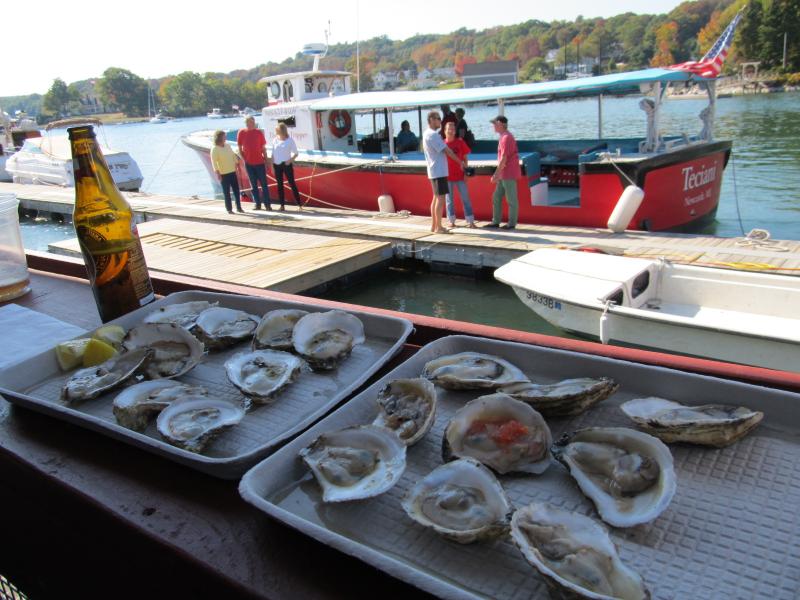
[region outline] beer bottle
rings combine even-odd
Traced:
[[[91,285],[102,321],[106,322],[125,314],[154,300],[154,295],[131,207],[116,187],[106,162],[96,141],[92,126],[86,125],[68,129],[72,153],[76,196],[73,215],[73,221]]]

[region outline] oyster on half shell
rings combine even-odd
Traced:
[[[365,339],[364,328],[362,321],[354,315],[338,310],[309,313],[298,320],[294,327],[292,334],[292,340],[295,351],[303,357],[314,370],[330,370],[335,368],[339,363],[350,355],[354,346],[364,343]]]
[[[243,393],[258,403],[263,404],[269,403],[278,392],[296,379],[304,365],[303,360],[292,354],[275,350],[255,350],[234,355],[225,362],[225,369],[229,380]]]
[[[173,445],[192,452],[199,453],[205,448],[210,441],[226,429],[240,423],[245,413],[242,408],[224,400],[215,399],[204,396],[187,396],[181,400],[173,403],[161,411],[157,419],[157,428],[164,440]]]
[[[714,404],[695,406],[689,406],[657,397],[630,400],[619,407],[642,430],[668,443],[675,442],[682,442],[705,445],[721,448],[729,445],[745,436],[762,421],[764,413],[743,407]]]
[[[293,348],[292,333],[295,325],[299,319],[308,314],[308,311],[297,309],[278,309],[267,312],[261,319],[256,329],[252,344],[253,350],[265,348],[288,351]]]
[[[199,314],[205,310],[212,307],[217,306],[218,302],[198,301],[189,301],[191,302],[180,303],[161,306],[146,316],[143,321],[145,323],[172,323],[188,329],[193,326]]]
[[[367,498],[376,496],[388,490],[399,480],[406,466],[406,446],[393,431],[373,425],[364,425],[321,434],[312,444],[300,451],[299,455],[313,473],[323,491],[323,502],[340,502]]]
[[[502,386],[498,391],[508,394],[517,399],[530,404],[545,417],[558,417],[578,415],[607,398],[617,390],[619,386],[614,380],[606,377],[600,378],[585,378],[567,379],[551,384],[539,384],[531,382],[514,383]]]
[[[129,351],[139,348],[149,348],[153,350],[153,355],[146,365],[144,373],[149,379],[170,378],[182,376],[197,365],[205,356],[204,346],[199,340],[182,327],[173,323],[151,324],[138,325],[128,332],[122,343],[124,348]]]
[[[217,350],[228,347],[251,337],[257,326],[259,319],[245,312],[223,307],[213,306],[199,314],[190,330],[208,349]]]
[[[584,429],[563,436],[552,449],[555,457],[567,467],[581,490],[595,505],[600,516],[606,523],[618,527],[628,527],[652,521],[667,508],[676,490],[676,479],[671,452],[660,440],[647,434],[628,428],[598,427]]]
[[[143,348],[117,355],[99,365],[78,370],[66,381],[62,389],[61,398],[68,405],[75,405],[86,400],[91,399],[122,385],[143,369],[154,353],[150,348]]]
[[[499,357],[473,352],[465,352],[456,354],[443,356],[430,361],[424,366],[422,376],[447,389],[457,390],[478,389],[487,389],[492,390],[516,382],[528,382],[528,378],[518,367]]]
[[[119,393],[113,401],[113,413],[119,424],[127,428],[141,432],[146,428],[150,419],[159,413],[170,404],[187,396],[205,395],[208,391],[201,386],[194,386],[168,379],[158,379],[151,381],[144,381],[128,387]]]
[[[587,516],[567,511],[545,503],[533,503],[514,512],[511,521],[511,538],[526,559],[544,578],[554,598],[587,598],[601,600],[646,600],[650,598],[650,594],[640,576],[621,561],[605,527]]]
[[[551,463],[550,449],[552,438],[549,428],[540,414],[529,405],[500,393],[478,397],[467,403],[454,414],[447,426],[443,437],[442,448],[443,460],[448,461],[457,458],[471,457],[501,474],[514,472],[539,474],[545,471]]]
[[[428,379],[417,378],[415,379],[399,379],[388,382],[378,394],[377,401],[380,411],[373,424],[393,430],[397,433],[407,446],[411,446],[423,438],[430,429],[435,421],[437,397],[435,386]]]
[[[500,483],[490,470],[472,458],[464,458],[439,466],[412,487],[402,501],[403,508],[414,521],[433,530],[444,537],[463,544],[498,537],[507,532],[511,513],[511,505]]]

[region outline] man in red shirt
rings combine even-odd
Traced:
[[[514,137],[508,130],[508,121],[505,116],[500,115],[490,121],[494,126],[495,132],[500,135],[498,146],[498,166],[490,181],[497,184],[492,198],[493,204],[493,215],[492,222],[483,227],[494,228],[500,227],[502,216],[502,200],[504,195],[509,208],[508,223],[501,228],[513,230],[517,223],[518,212],[517,179],[521,177],[521,170],[519,162],[518,148]]]
[[[271,205],[268,188],[266,170],[267,157],[265,136],[262,130],[256,128],[254,116],[248,116],[245,121],[246,128],[239,130],[237,137],[237,142],[240,154],[244,160],[246,169],[251,185],[255,206],[254,210],[261,210],[262,193],[265,208],[271,211]],[[261,186],[261,194],[258,188],[259,182]]]

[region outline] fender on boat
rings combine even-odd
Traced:
[[[620,233],[625,230],[636,212],[639,208],[644,197],[644,192],[642,188],[634,185],[628,185],[619,198],[611,214],[607,223],[607,227],[614,233]]]

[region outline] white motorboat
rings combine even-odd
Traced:
[[[604,343],[614,342],[751,365],[797,372],[800,368],[800,277],[677,264],[663,259],[643,259],[556,249],[539,249],[513,260],[496,270],[494,278],[511,286],[525,305],[547,321],[563,329],[598,338]]]
[[[55,185],[67,187],[74,186],[73,166],[70,143],[66,136],[50,133],[44,137],[28,138],[17,152],[10,157],[6,163],[6,169],[11,175],[14,183],[30,183]],[[113,150],[101,144],[100,146],[113,178],[119,189],[127,191],[138,191],[141,186],[143,178],[138,165],[127,152]]]
[[[40,137],[41,133],[35,120],[29,117],[24,112],[18,111],[12,117],[0,108],[0,182],[12,182],[12,176],[6,169],[7,160],[23,145],[25,139],[32,137]]]
[[[207,113],[207,118],[212,119],[221,119],[227,117],[221,111],[221,109],[217,108],[213,108],[211,112]]]

